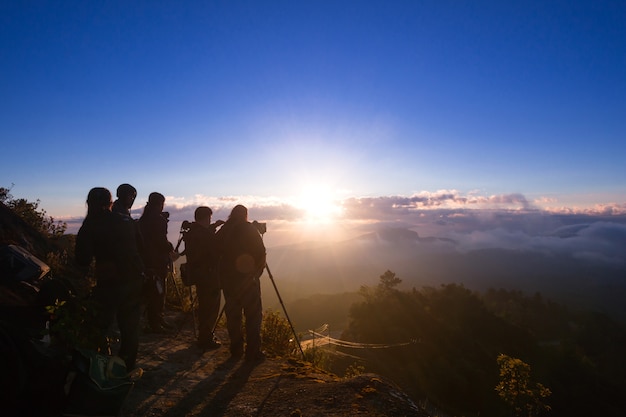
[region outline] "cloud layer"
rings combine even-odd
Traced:
[[[197,194],[192,200],[167,196],[166,208],[170,213],[170,239],[175,240],[182,220],[192,220],[195,207],[206,205],[213,209],[214,220],[227,218],[232,206],[244,203],[249,209],[250,219],[268,222],[267,246],[294,243],[304,240],[346,239],[386,228],[404,229],[417,232],[417,236],[438,238],[442,245],[454,242],[454,251],[465,252],[490,248],[540,252],[544,254],[567,254],[574,257],[623,266],[626,262],[626,204],[612,203],[583,208],[547,206],[556,202],[548,199],[530,200],[520,193],[484,196],[477,193],[463,194],[455,190],[442,190],[434,192],[422,192],[409,196],[354,197],[335,202],[339,208],[337,216],[327,225],[306,225],[305,211],[292,203],[273,197],[237,196],[211,197]],[[69,233],[78,231],[82,218],[66,219]],[[143,207],[137,207],[132,211],[135,218],[140,217]]]

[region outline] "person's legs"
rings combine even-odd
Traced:
[[[115,313],[117,308],[118,298],[116,290],[114,287],[106,285],[97,285],[93,290],[91,295],[92,307],[94,310],[90,315],[88,326],[93,326],[97,331],[97,340],[93,340],[93,345],[85,346],[106,355],[110,353],[110,346],[108,342],[107,335],[110,326],[115,319]]]
[[[218,271],[216,268],[211,268],[209,274],[209,278],[207,283],[210,289],[207,300],[208,302],[207,313],[208,321],[211,326],[211,337],[214,337],[213,332],[217,324],[217,320],[219,319],[222,291]]]
[[[221,300],[221,289],[214,289],[210,291],[209,306],[207,310],[208,317],[208,321],[211,327],[210,332],[211,330],[211,337],[213,337],[213,331],[216,325],[219,316]]]
[[[140,283],[130,283],[125,286],[119,308],[117,314],[117,321],[120,332],[120,340],[121,342],[118,356],[124,360],[128,371],[134,369],[136,361],[139,342],[139,330],[141,315],[141,288]]]
[[[262,305],[259,280],[255,280],[248,288],[244,296],[243,307],[246,323],[246,347],[245,351],[246,359],[253,360],[258,359],[262,357],[261,350],[261,337],[262,315]]]
[[[230,342],[230,352],[233,357],[240,357],[243,353],[243,348],[244,342],[242,328],[242,306],[239,298],[225,292],[225,311],[227,322],[227,326]]]
[[[209,321],[208,321],[210,301],[210,295],[207,286],[201,282],[196,283],[196,292],[198,304],[198,342],[201,342],[207,340],[211,331],[211,327]]]
[[[199,328],[198,337],[198,342],[201,347],[212,348],[219,347],[219,343],[214,341],[213,329],[219,314],[221,295],[221,291],[213,286],[209,286],[204,283],[197,283],[196,288],[199,303],[198,310]]]
[[[164,318],[165,301],[167,290],[167,271],[165,271],[159,275],[159,287],[160,291],[158,291],[158,298],[155,298],[155,313],[158,318],[160,325],[167,325]]]
[[[165,299],[165,276],[161,276],[160,274],[155,274],[149,288],[147,289],[146,310],[150,330],[155,331],[159,331],[163,330],[164,320],[163,316]]]

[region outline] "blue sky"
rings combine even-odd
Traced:
[[[538,1],[510,2],[416,1],[220,2],[110,1],[102,2],[2,1],[0,7],[0,136],[2,143],[1,186],[11,187],[14,196],[41,200],[41,206],[53,217],[67,219],[84,216],[86,194],[93,185],[114,189],[127,181],[140,191],[135,206],[137,216],[151,191],[166,194],[168,208],[183,220],[199,204],[211,204],[223,218],[237,201],[249,205],[252,216],[270,222],[291,221],[321,213],[339,218],[374,201],[415,210],[437,207],[486,209],[541,210],[552,213],[626,213],[626,3],[619,1]]]

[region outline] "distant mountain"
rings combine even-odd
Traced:
[[[317,293],[333,294],[358,290],[361,285],[376,285],[379,277],[387,270],[395,272],[402,280],[405,287],[437,286],[446,283],[460,283],[471,289],[482,290],[490,287],[516,289],[529,293],[540,292],[559,300],[582,304],[626,317],[626,308],[616,294],[626,295],[626,266],[617,262],[605,262],[597,257],[580,255],[583,251],[579,248],[575,251],[538,249],[484,248],[460,250],[458,240],[446,237],[421,237],[413,230],[398,228],[382,228],[353,239],[335,243],[321,244],[317,242],[272,248],[268,252],[268,263],[279,285],[292,297],[298,298]],[[587,224],[556,231],[554,246],[566,244],[568,239],[590,228]],[[610,235],[613,245],[620,243],[621,235]]]

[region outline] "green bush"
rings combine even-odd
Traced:
[[[296,352],[297,344],[290,326],[287,320],[279,313],[268,309],[264,314],[261,332],[263,348],[266,352],[279,356],[288,355],[292,355]]]
[[[328,348],[318,347],[310,348],[304,351],[304,359],[308,362],[317,368],[325,370],[330,372],[333,368],[333,358],[331,352]]]

